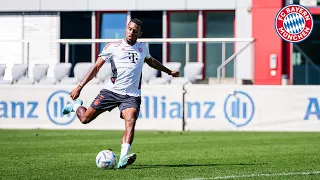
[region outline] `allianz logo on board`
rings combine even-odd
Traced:
[[[223,107],[217,106],[215,101],[185,101],[185,113],[187,119],[206,119],[211,120],[218,118],[216,114],[219,111],[223,111],[225,117],[229,122],[238,127],[248,124],[254,118],[254,102],[248,94],[242,91],[234,91],[234,93],[227,96]],[[39,101],[0,101],[0,119],[13,119],[17,118],[28,119],[38,119],[40,112],[46,112],[47,118],[53,123],[59,125],[67,125],[73,122],[76,117],[75,112],[65,116],[62,113],[62,108],[67,104],[72,102],[69,96],[69,92],[65,90],[60,90],[52,93],[46,101],[45,110],[39,108]],[[140,111],[139,118],[147,120],[148,119],[177,119],[181,120],[182,116],[182,104],[181,102],[169,100],[166,96],[142,96],[142,106]]]
[[[242,91],[234,91],[233,93],[228,95],[226,99],[223,107],[215,106],[218,104],[214,101],[185,101],[185,117],[188,119],[217,119],[216,115],[217,111],[223,110],[225,117],[229,122],[238,127],[243,126],[247,124],[251,121],[254,116],[254,103],[252,99],[249,95]],[[166,96],[143,96],[142,101],[143,105],[140,111],[139,118],[148,119],[182,119],[182,109],[183,103],[176,101],[171,101],[167,100]]]
[[[315,119],[320,120],[320,107],[319,103],[318,98],[312,97],[308,99],[308,104],[306,110],[306,112],[304,116],[304,120],[309,120],[311,118],[317,118]]]
[[[44,117],[39,117],[39,114],[43,114],[45,111],[48,119],[53,123],[59,125],[66,125],[72,122],[76,116],[74,112],[66,116],[62,115],[62,109],[64,105],[72,102],[69,96],[69,92],[64,90],[60,90],[52,93],[48,98],[46,102],[46,109],[39,109],[39,100],[29,101],[0,101],[0,119],[36,119],[40,118],[44,119]]]
[[[64,90],[60,90],[53,93],[48,99],[46,105],[46,112],[49,119],[49,120],[58,125],[65,125],[69,124],[75,119],[76,115],[75,113],[71,113],[67,115],[63,115],[62,112],[63,107],[67,104],[72,103],[72,100],[70,99],[69,92],[68,92]]]

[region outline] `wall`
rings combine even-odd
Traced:
[[[11,13],[5,14],[3,12],[1,16],[0,14],[0,24],[4,24],[7,26],[1,26],[0,31],[0,50],[1,48],[0,55],[0,64],[6,64],[7,68],[4,79],[11,79],[11,73],[12,75],[11,69],[14,64],[25,63],[26,63],[27,55],[23,52],[25,52],[25,48],[23,44],[15,41],[17,41],[22,40],[24,35],[23,31],[23,27],[24,21],[22,14],[23,13]],[[7,42],[5,41],[10,41],[9,40],[13,42]]]
[[[81,11],[120,10],[164,10],[162,9],[171,10],[187,10],[204,9],[202,10],[211,9],[235,9],[236,5],[236,0],[213,1],[211,0],[170,0],[154,1],[150,4],[150,0],[120,0],[116,1],[112,0],[53,0],[27,0],[29,1],[21,0],[13,0],[7,1],[1,0],[0,11]]]
[[[252,38],[252,15],[250,10],[252,2],[252,0],[225,0],[221,1],[213,0],[173,0],[152,1],[154,2],[149,4],[150,0],[121,0],[117,1],[105,0],[54,0],[56,1],[48,0],[31,0],[27,1],[23,0],[14,0],[10,1],[7,1],[0,6],[0,12],[19,11],[17,12],[26,11],[24,12],[31,11],[139,11],[162,10],[219,10],[223,11],[230,10],[235,10],[235,38]],[[253,64],[254,66],[253,45],[237,56],[236,65],[236,76],[238,80],[245,79],[253,79]],[[235,52],[243,47],[248,43],[244,42],[236,42],[234,48]]]
[[[236,13],[235,14],[236,19],[235,26],[235,38],[251,38],[252,36],[252,11],[251,13],[252,0],[240,0],[242,1],[237,1]],[[254,48],[254,44],[248,46],[243,52],[238,55],[235,62],[236,64],[236,69],[235,76],[237,79],[238,84],[243,79],[253,80],[254,66],[254,52],[253,54]],[[237,42],[235,48],[235,52],[239,51],[239,50],[244,47],[249,43],[247,42]]]
[[[282,66],[282,58],[283,54],[282,49],[282,39],[279,37],[274,28],[274,20],[278,12],[282,6],[282,1],[277,1],[273,0],[268,1],[262,0],[252,0],[252,36],[256,39],[254,49],[255,47],[254,64],[254,84],[281,84]],[[278,58],[277,64],[277,68],[275,71],[275,75],[271,75],[271,71],[269,67],[269,54],[276,54]]]
[[[50,67],[48,72],[48,76],[53,77],[54,73],[54,66],[59,60],[60,49],[59,44],[55,43],[56,39],[60,39],[60,17],[58,12],[47,12],[39,13],[27,12],[21,13],[0,13],[0,23],[3,25],[0,29],[0,50],[0,62],[7,65],[5,76],[4,78],[8,80],[12,79],[12,74],[11,69],[14,64],[29,64],[28,73],[30,77],[33,77],[33,64],[49,64]],[[27,43],[21,43],[20,40],[33,41],[27,47]]]

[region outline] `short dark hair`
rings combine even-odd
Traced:
[[[141,33],[143,29],[143,25],[142,21],[136,18],[132,18],[134,19],[131,19],[129,23],[132,22],[139,26],[140,27],[140,31]]]

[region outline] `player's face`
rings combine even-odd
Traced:
[[[130,41],[134,42],[138,39],[137,38],[141,36],[141,34],[140,27],[136,24],[134,22],[130,22],[127,27],[126,30],[126,39]]]

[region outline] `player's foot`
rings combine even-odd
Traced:
[[[73,109],[74,104],[78,104],[78,105],[82,106],[83,102],[82,100],[78,99],[73,102],[75,103],[68,104],[63,108],[62,113],[65,115],[69,114],[70,112],[74,112]]]
[[[117,167],[119,169],[123,169],[132,164],[135,162],[136,158],[137,155],[134,153],[127,155],[122,157],[119,161]]]

